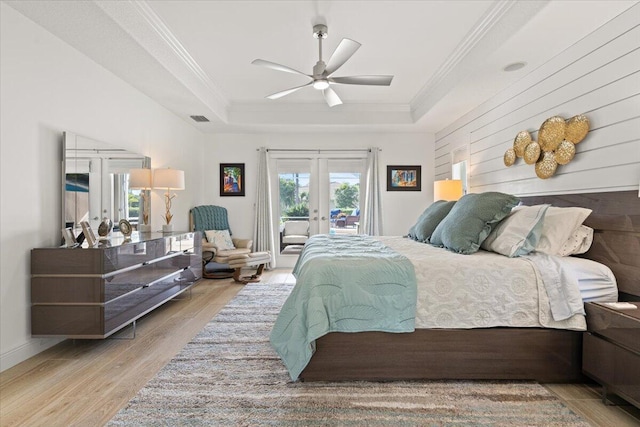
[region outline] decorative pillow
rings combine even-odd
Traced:
[[[509,215],[495,226],[481,246],[483,249],[495,252],[510,257],[516,257],[528,254],[535,249],[542,231],[543,221],[546,212],[550,205],[544,204],[545,205],[527,206],[516,206]]]
[[[435,246],[442,246],[457,253],[470,254],[478,251],[483,241],[487,238],[494,224],[500,221],[510,213],[513,207],[521,201],[515,196],[498,192],[487,192],[476,194],[468,194],[459,199],[448,214],[436,228],[431,236],[430,243]]]
[[[233,242],[230,235],[229,230],[206,230],[205,235],[208,242],[211,243],[221,250],[228,250],[235,249]]]
[[[568,207],[562,208],[553,206],[548,208],[543,222],[542,233],[535,249],[538,252],[543,252],[552,255],[559,255],[563,246],[582,224],[592,211],[591,209],[576,207]]]
[[[560,250],[559,255],[564,257],[569,255],[582,254],[588,251],[593,241],[593,236],[594,230],[591,228],[584,225],[581,225],[576,231],[565,243]]]
[[[437,226],[447,215],[455,204],[455,201],[447,201],[441,200],[435,202],[425,209],[425,211],[421,214],[416,223],[409,231],[409,237],[417,241],[428,243],[434,230]]]

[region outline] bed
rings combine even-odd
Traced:
[[[365,332],[349,333],[331,332],[315,340],[315,353],[298,378],[305,381],[426,379],[524,379],[545,382],[568,382],[582,380],[581,366],[582,328],[515,327],[423,328],[418,326],[412,333]],[[560,207],[581,206],[594,210],[584,223],[596,230],[590,250],[582,256],[599,262],[609,267],[616,276],[620,300],[628,300],[640,294],[640,199],[636,191],[544,196],[522,199],[528,205],[547,203]],[[593,287],[588,292],[596,292]]]

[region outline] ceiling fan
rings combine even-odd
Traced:
[[[313,74],[309,75],[283,65],[260,59],[253,60],[252,64],[290,73],[302,75],[311,79],[309,83],[265,96],[269,99],[277,99],[309,86],[322,92],[327,103],[331,107],[343,103],[337,94],[330,86],[334,84],[343,84],[366,85],[389,86],[394,76],[386,75],[368,75],[337,77],[330,77],[336,71],[357,51],[361,44],[351,39],[343,38],[326,65],[322,58],[322,40],[326,38],[328,34],[326,25],[318,24],[313,27],[313,37],[318,39],[319,45],[319,60],[313,68]]]

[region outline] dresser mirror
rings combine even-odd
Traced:
[[[149,198],[149,190],[131,189],[129,185],[129,173],[130,169],[150,168],[151,164],[150,158],[103,142],[69,132],[64,132],[62,148],[62,228],[79,229],[81,221],[88,221],[92,228],[96,231],[105,216],[116,224],[122,219],[126,220],[134,227],[143,220],[144,206],[139,193],[145,192],[145,196]]]

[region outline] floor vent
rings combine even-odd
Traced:
[[[209,118],[208,120],[205,116],[199,115],[193,115],[191,116],[190,116],[194,121],[199,122],[209,122]]]

